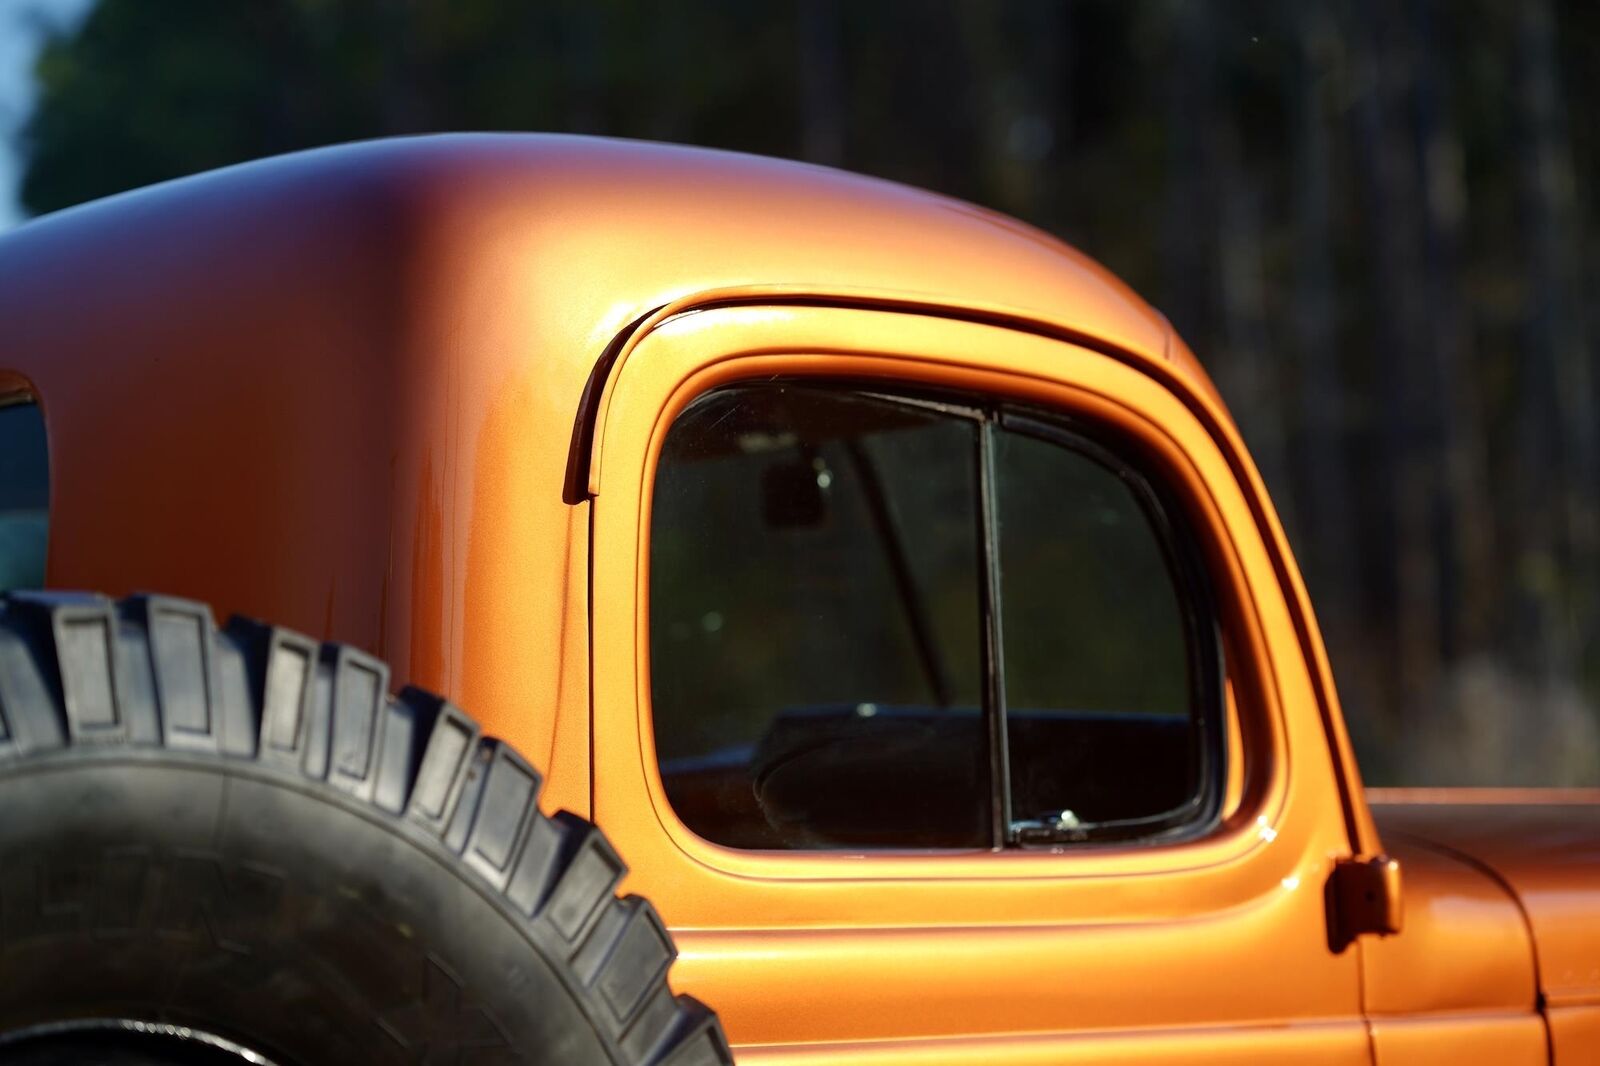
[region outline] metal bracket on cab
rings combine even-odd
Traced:
[[[1337,861],[1327,886],[1329,929],[1329,946],[1338,954],[1357,937],[1363,935],[1389,936],[1401,932],[1403,913],[1401,868],[1398,861],[1385,855],[1347,857]]]

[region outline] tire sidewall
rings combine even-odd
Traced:
[[[612,1062],[565,976],[548,961],[563,945],[546,942],[425,830],[298,777],[255,764],[161,751],[76,749],[67,757],[38,757],[0,768],[0,967],[0,1032],[70,1018],[109,1017],[188,1024],[233,1039],[286,1063],[359,1062]]]

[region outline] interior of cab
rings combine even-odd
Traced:
[[[663,784],[676,815],[697,834],[725,846],[761,849],[981,849],[1173,838],[1211,822],[1221,802],[1223,713],[1220,650],[1205,578],[1181,541],[1180,517],[1148,479],[1113,450],[1062,418],[975,398],[884,393],[840,383],[772,382],[717,390],[692,404],[671,428],[658,463],[651,532],[651,713]]]

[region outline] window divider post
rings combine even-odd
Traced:
[[[983,714],[986,723],[990,774],[992,848],[1000,851],[1012,843],[1012,821],[1010,776],[1001,607],[1000,566],[996,490],[994,476],[994,438],[996,418],[988,414],[981,420],[976,460],[977,466],[979,538],[980,606],[983,625]]]

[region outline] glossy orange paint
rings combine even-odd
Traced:
[[[1548,1008],[1549,1025],[1555,1061],[1564,1066],[1595,1066],[1600,1063],[1600,1006],[1575,1006]]]
[[[1383,826],[1393,835],[1403,834],[1458,855],[1468,856],[1503,884],[1520,903],[1535,944],[1540,983],[1546,1002],[1553,1007],[1600,1006],[1600,849],[1600,803],[1573,803],[1555,807],[1530,803],[1462,802],[1463,796],[1453,804],[1423,803],[1379,806]]]
[[[1542,1010],[1547,1014],[1550,1047],[1555,1063],[1600,1063],[1600,876],[1600,800],[1591,789],[1389,789],[1378,793],[1382,803],[1374,808],[1389,840],[1409,842],[1474,867],[1514,900],[1532,952]]]
[[[270,160],[146,190],[44,219],[0,240],[0,392],[33,392],[44,406],[52,454],[51,584],[184,594],[378,651],[402,677],[445,691],[549,770],[545,802],[595,816],[634,868],[629,887],[653,897],[683,948],[677,981],[718,1007],[745,1062],[1090,1062],[1539,1062],[1546,1034],[1533,983],[1564,950],[1530,938],[1512,893],[1524,876],[1398,837],[1411,924],[1397,937],[1330,946],[1325,887],[1336,859],[1380,852],[1308,598],[1265,490],[1214,387],[1163,319],[1096,264],[1030,227],[956,201],[819,168],[699,150],[562,137],[468,136],[377,142]],[[887,379],[1021,398],[1117,426],[1141,442],[1189,511],[1220,594],[1233,700],[1228,816],[1213,834],[1175,845],[1016,853],[779,854],[731,851],[693,836],[666,804],[653,756],[646,638],[648,513],[655,458],[671,417],[698,392],[735,379],[776,374]],[[1553,838],[1540,866],[1561,939],[1598,913]],[[1557,1030],[1592,1027],[1580,981]]]
[[[1362,951],[1366,1012],[1373,1021],[1373,1040],[1379,1062],[1459,1062],[1462,1048],[1472,1048],[1482,1062],[1535,1063],[1546,1061],[1546,1036],[1538,1012],[1539,988],[1526,926],[1514,895],[1465,859],[1388,830],[1388,823],[1379,817],[1389,849],[1405,870],[1405,926],[1402,935],[1363,942]]]

